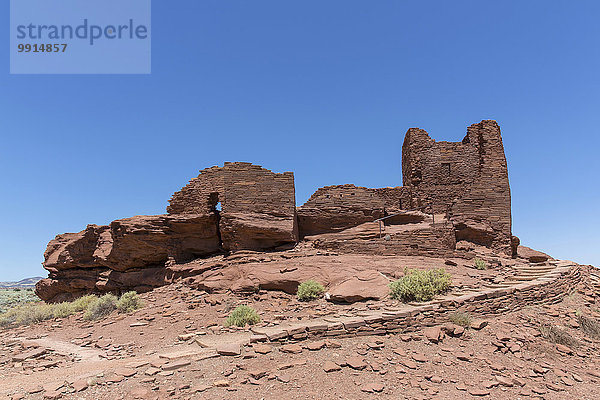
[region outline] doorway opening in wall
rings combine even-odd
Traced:
[[[216,214],[217,222],[217,234],[219,241],[219,246],[222,248],[223,245],[221,236],[220,227],[220,223],[222,206],[219,200],[219,196],[218,192],[213,192],[209,194],[208,203],[210,210]]]

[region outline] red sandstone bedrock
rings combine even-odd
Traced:
[[[215,213],[198,214],[141,216],[117,220],[107,226],[89,225],[83,232],[59,234],[49,243],[45,252],[43,267],[49,271],[49,277],[40,281],[36,288],[37,295],[45,301],[66,301],[86,293],[131,290],[145,291],[168,283],[166,266],[189,261],[221,252],[248,246],[259,249],[266,249],[295,243],[297,238],[294,234],[294,221],[288,218],[265,218],[259,214],[245,213],[229,214],[220,220]]]
[[[54,302],[70,300],[87,293],[123,292],[129,290],[145,292],[183,278],[192,286],[209,291],[221,292],[229,290],[248,292],[259,290],[281,290],[293,294],[300,283],[309,279],[317,279],[327,287],[333,301],[350,302],[384,298],[387,294],[389,281],[400,276],[405,267],[443,267],[452,269],[443,258],[404,257],[400,256],[386,257],[362,254],[341,254],[337,256],[317,256],[320,252],[312,247],[315,243],[305,243],[295,250],[266,253],[243,251],[226,256],[214,254],[220,250],[216,217],[212,215],[161,216],[141,216],[115,221],[108,226],[90,226],[80,233],[60,235],[50,243],[46,252],[45,266],[50,272],[50,277],[39,282],[36,288],[39,296],[44,300]],[[548,259],[548,255],[520,246],[520,256],[530,262],[542,262]],[[453,274],[463,285],[467,280],[464,273],[473,262],[466,259],[455,259],[460,267]],[[522,261],[514,260],[505,255],[500,255],[503,265]],[[477,245],[463,244],[467,251]],[[394,243],[385,241],[395,249]]]

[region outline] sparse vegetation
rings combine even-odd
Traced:
[[[577,320],[579,324],[581,330],[588,336],[595,339],[600,339],[600,322],[593,318],[586,316],[579,312],[577,314]]]
[[[484,260],[477,258],[475,259],[474,260],[474,264],[477,270],[486,270],[488,267],[487,263]]]
[[[117,308],[116,304],[118,300],[117,296],[109,293],[102,296],[91,302],[84,315],[84,319],[89,320],[95,320],[100,319],[109,315],[113,311]]]
[[[564,345],[569,347],[574,348],[578,346],[578,341],[574,338],[565,330],[556,326],[552,325],[545,325],[540,327],[540,332],[545,339],[553,343],[558,344]]]
[[[123,294],[116,303],[116,307],[120,313],[129,313],[134,311],[142,307],[142,301],[138,295],[135,291],[130,291]]]
[[[325,289],[320,283],[314,280],[310,280],[303,282],[298,286],[297,293],[297,298],[302,301],[307,301],[317,299],[324,295]]]
[[[31,302],[41,301],[34,293],[33,289],[28,289],[14,288],[12,289],[0,289],[0,313],[19,305]]]
[[[455,324],[466,328],[471,326],[472,319],[469,313],[457,311],[457,312],[450,313],[448,317],[451,322]]]
[[[28,325],[57,318],[64,318],[82,311],[85,313],[83,318],[93,320],[103,318],[118,308],[120,312],[130,312],[141,307],[142,303],[138,295],[134,292],[128,292],[119,298],[111,294],[107,294],[101,297],[93,295],[87,295],[79,298],[71,302],[49,304],[37,301],[18,305],[0,314],[0,327],[4,327],[24,325]]]
[[[256,311],[252,308],[246,305],[240,305],[233,310],[227,319],[225,325],[228,326],[234,326],[243,327],[247,325],[253,325],[260,322],[260,317]]]
[[[429,301],[433,299],[435,295],[444,293],[449,290],[451,283],[451,276],[442,268],[437,269],[425,270],[405,270],[405,276],[389,284],[392,299],[398,299],[404,301],[416,301],[420,302]]]
[[[92,302],[93,303],[97,298],[97,296],[93,295],[86,295],[81,297],[80,297],[70,303],[72,305],[72,309],[74,313],[84,311],[88,309]]]

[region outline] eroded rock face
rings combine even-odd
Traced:
[[[43,265],[50,273],[49,278],[41,281],[35,288],[39,297],[48,301],[61,301],[78,293],[116,291],[133,288],[151,288],[164,284],[165,265],[168,261],[183,262],[220,251],[220,239],[218,233],[218,220],[216,214],[189,214],[179,215],[138,216],[114,221],[108,226],[89,225],[84,231],[59,235],[48,244]]]
[[[530,262],[535,263],[540,263],[548,261],[554,259],[546,254],[542,252],[532,249],[528,247],[519,245],[517,251],[518,257],[526,259]]]
[[[233,251],[245,249],[260,250],[266,250],[275,248],[289,244],[294,244],[298,241],[298,236],[295,218],[283,216],[279,217],[275,216],[255,213],[224,213],[221,218],[219,224],[224,250]]]

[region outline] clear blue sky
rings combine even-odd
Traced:
[[[0,74],[0,183],[0,281],[45,274],[40,265],[46,244],[58,233],[82,231],[88,223],[102,224],[131,215],[164,213],[169,197],[203,168],[229,161],[250,161],[276,171],[294,171],[299,206],[320,186],[348,183],[372,187],[401,186],[401,145],[407,128],[423,127],[437,140],[461,141],[469,124],[492,118],[501,124],[512,186],[513,231],[526,245],[548,252],[556,257],[600,265],[599,147],[600,107],[600,5],[597,1],[559,2],[537,1],[350,1],[228,1],[153,1],[152,75],[73,76],[9,75],[9,29],[3,29],[0,53],[4,73]],[[0,9],[1,24],[8,24],[8,1]]]

